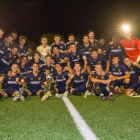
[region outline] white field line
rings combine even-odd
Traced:
[[[87,125],[85,121],[77,110],[67,97],[62,97],[63,100],[73,119],[79,132],[83,137],[85,140],[99,140],[94,133],[93,133],[91,128]]]

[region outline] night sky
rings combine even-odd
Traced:
[[[13,31],[18,31],[19,35],[23,35],[38,44],[40,36],[44,33],[51,33],[55,34],[58,33],[64,36],[66,41],[68,34],[72,33],[75,35],[82,35],[88,33],[89,30],[95,30],[95,36],[98,40],[100,36],[105,34],[109,32],[117,32],[123,34],[121,26],[124,24],[128,24],[131,26],[134,36],[140,37],[140,9],[139,4],[140,6],[140,1],[136,0],[131,1],[127,0],[118,0],[114,1],[106,0],[61,0],[63,1],[57,0],[17,0],[5,0],[2,2],[0,2],[0,28],[3,28],[5,32],[5,35]]]

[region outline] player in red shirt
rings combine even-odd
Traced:
[[[126,53],[129,57],[132,62],[137,63],[139,62],[140,58],[140,40],[138,38],[132,37],[132,35],[131,31],[126,31],[124,37],[125,35],[125,39],[124,39],[120,42],[123,46],[126,52]]]

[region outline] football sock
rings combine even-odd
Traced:
[[[26,98],[27,97],[28,93],[27,91],[23,91],[22,95]]]
[[[99,83],[94,83],[94,87],[97,93],[100,94],[102,93]]]

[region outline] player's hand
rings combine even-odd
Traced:
[[[120,80],[121,78],[120,77],[116,77],[116,80]]]
[[[19,78],[17,77],[15,81],[18,83],[19,82]]]
[[[3,77],[0,77],[0,81],[4,80],[3,79]]]
[[[106,80],[106,84],[109,85],[111,81],[112,80]]]
[[[46,75],[47,77],[50,72],[49,70],[46,70]]]
[[[137,60],[131,64],[135,65],[133,66],[137,66],[139,62]]]
[[[12,77],[12,72],[10,71],[8,71],[7,75],[10,77]]]
[[[98,49],[98,53],[102,53],[104,52],[100,49]]]
[[[23,84],[24,83],[24,79],[21,79],[21,83]]]
[[[86,70],[82,69],[81,73],[85,73],[83,72]]]
[[[69,59],[68,58],[64,58],[64,60],[67,64],[69,61]]]
[[[92,71],[91,70],[90,75],[95,73],[95,71]]]
[[[18,57],[21,58],[21,54],[22,53],[18,52]]]
[[[100,83],[106,84],[107,82],[107,80],[102,80],[102,82]]]
[[[69,67],[65,66],[63,71],[65,71],[69,69],[67,68]]]
[[[66,62],[62,59],[61,58],[61,63],[65,63]]]
[[[110,45],[114,44],[113,43],[112,40],[109,44]]]

